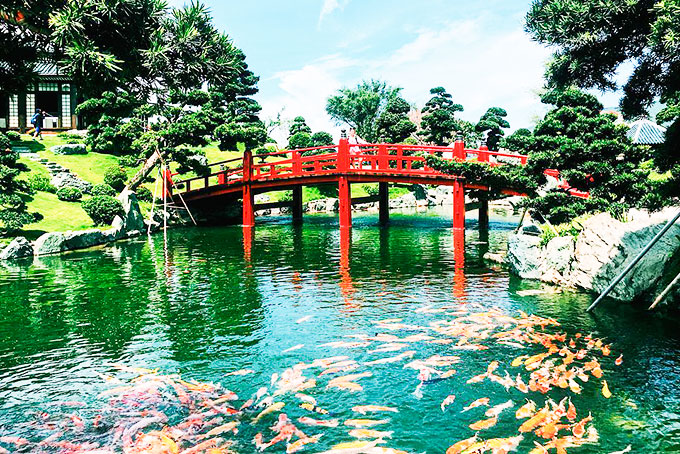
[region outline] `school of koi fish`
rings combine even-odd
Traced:
[[[81,402],[59,402],[32,416],[29,421],[12,427],[0,427],[0,453],[108,454],[122,452],[128,454],[214,454],[268,452],[321,452],[325,454],[407,454],[391,444],[390,417],[401,410],[389,402],[367,403],[360,398],[368,379],[385,367],[413,370],[413,398],[422,399],[430,384],[457,378],[462,386],[472,389],[485,381],[507,391],[506,401],[493,402],[488,396],[464,403],[453,394],[439,396],[442,417],[469,418],[467,437],[442,433],[441,437],[452,441],[445,454],[502,454],[522,450],[531,454],[566,453],[576,447],[598,444],[596,422],[587,411],[577,409],[570,396],[581,394],[586,387],[597,387],[600,398],[607,399],[613,395],[602,372],[623,364],[622,356],[615,357],[609,344],[589,334],[561,332],[557,320],[526,314],[508,315],[496,309],[455,305],[440,307],[423,306],[415,311],[433,319],[428,323],[413,325],[396,318],[376,321],[373,334],[348,334],[345,339],[308,347],[322,350],[346,350],[341,354],[303,362],[272,375],[269,385],[244,398],[220,384],[195,382],[152,370],[113,364],[118,373],[100,376],[108,388],[97,397],[98,409]],[[494,360],[479,375],[460,377],[454,366],[479,351],[500,347],[521,353],[506,365]],[[323,405],[327,391],[346,393],[345,401],[356,417],[341,420]],[[413,345],[421,343],[434,344],[442,353],[419,359]],[[506,437],[485,437],[501,420],[517,429]],[[229,377],[256,376],[256,370],[244,369],[225,374]],[[347,440],[320,448],[325,439]],[[546,395],[552,390],[559,392],[561,400],[555,401]],[[301,344],[282,351],[291,352],[306,347]],[[297,322],[306,323],[313,317],[307,316]],[[629,446],[619,453],[630,452]]]

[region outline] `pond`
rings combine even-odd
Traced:
[[[632,452],[680,452],[680,332],[677,321],[609,301],[591,315],[584,312],[593,296],[544,286],[512,277],[504,267],[482,260],[483,253],[500,249],[517,220],[492,217],[491,230],[482,236],[469,224],[464,256],[455,253],[450,218],[434,213],[394,214],[388,227],[377,227],[375,216],[357,216],[351,234],[341,236],[334,217],[308,216],[300,227],[281,219],[268,218],[249,236],[239,227],[184,228],[161,235],[109,245],[98,249],[0,266],[0,452],[124,452],[170,452],[223,452],[252,453],[268,441],[292,428],[289,452],[373,452],[444,453],[452,444],[478,435],[478,440],[515,437],[499,444],[518,445],[517,452],[556,452],[552,429],[570,452],[609,453],[632,447]],[[516,414],[530,400],[536,404],[531,417],[547,405],[548,419],[530,428]],[[553,374],[554,383],[541,390],[541,372]],[[286,452],[285,440],[263,452]],[[295,445],[300,430],[309,437],[324,434]],[[283,412],[290,420],[274,426]],[[603,380],[613,395],[603,396]],[[576,437],[579,422],[585,431]],[[474,401],[480,406],[463,411]]]

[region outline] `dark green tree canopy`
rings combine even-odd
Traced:
[[[312,131],[310,127],[306,124],[306,120],[301,116],[296,116],[293,120],[289,128],[289,138],[296,134],[301,133],[308,133],[311,138]]]
[[[10,141],[4,134],[0,133],[0,235],[6,235],[18,231],[26,224],[39,220],[41,216],[37,214],[28,212],[26,202],[24,197],[29,191],[29,187],[27,183],[17,178],[21,172],[29,170],[26,166],[18,162],[19,154],[10,150]]]
[[[402,89],[388,86],[386,82],[372,80],[361,82],[355,89],[345,88],[341,89],[338,94],[328,99],[326,108],[328,115],[339,124],[345,123],[356,129],[359,136],[370,142],[378,141],[377,122],[390,100],[399,95]]]
[[[621,64],[628,62],[634,65],[633,73],[623,87],[624,94],[621,105],[624,116],[631,118],[643,114],[657,98],[666,103],[667,109],[658,117],[658,121],[671,123],[667,136],[666,147],[658,162],[668,167],[680,161],[680,111],[677,107],[680,101],[680,2],[676,0],[606,0],[583,2],[567,0],[535,0],[526,18],[526,29],[538,42],[557,48],[547,72],[548,87],[563,88],[573,85],[583,88],[615,89],[614,75]]]
[[[456,112],[461,112],[464,110],[462,104],[455,104],[452,99],[452,95],[447,92],[443,87],[436,87],[429,90],[433,96],[426,104],[422,111],[423,115],[422,122],[422,130],[420,134],[426,142],[442,146],[447,145],[455,139],[456,132],[460,130],[460,125],[455,116]]]
[[[378,141],[384,141],[388,143],[401,143],[412,134],[416,131],[417,127],[414,123],[410,121],[408,115],[412,107],[404,99],[399,96],[395,96],[389,100],[385,108],[376,121],[376,134]]]
[[[505,133],[503,129],[511,127],[505,118],[507,116],[507,112],[503,109],[498,107],[490,107],[482,116],[479,121],[475,126],[475,130],[480,133],[486,133],[487,145],[490,150],[497,151],[499,147],[499,142]]]

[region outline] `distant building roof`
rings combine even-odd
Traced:
[[[50,61],[40,61],[35,65],[34,69],[39,76],[40,79],[47,80],[60,80],[69,79],[68,75],[64,74],[54,62]]]
[[[665,138],[666,128],[663,127],[647,119],[639,119],[629,124],[629,129],[627,133],[628,138],[630,138],[634,144],[647,145],[653,145],[665,143]]]

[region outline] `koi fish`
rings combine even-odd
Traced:
[[[628,445],[626,448],[620,451],[612,452],[609,454],[625,454],[631,452],[632,448],[631,445]]]
[[[368,438],[378,439],[387,438],[391,438],[393,431],[380,431],[369,429],[354,429],[349,431],[349,435],[353,437],[361,439]]]
[[[297,419],[302,424],[310,426],[318,426],[332,428],[338,427],[339,423],[337,419],[327,420],[318,420],[308,417],[304,416]]]
[[[238,421],[234,421],[214,428],[203,435],[196,438],[203,439],[218,435],[226,432],[235,430],[240,423]]]
[[[445,407],[453,403],[455,399],[455,395],[451,394],[444,399],[440,405],[440,407],[443,413],[445,411]]]
[[[385,364],[398,362],[405,359],[412,358],[416,351],[406,351],[399,355],[392,357],[384,358],[364,363],[366,365],[370,365]]]
[[[477,431],[487,429],[492,427],[496,425],[498,421],[498,417],[494,417],[487,419],[478,421],[469,425],[469,428]]]
[[[465,412],[471,409],[481,406],[488,406],[489,400],[491,399],[484,397],[486,398],[481,398],[476,400],[469,405],[463,408],[462,412]]]
[[[311,320],[312,316],[313,315],[308,315],[303,317],[302,317],[295,322],[298,324],[303,323],[308,321]]]
[[[477,442],[478,437],[476,433],[474,436],[464,440],[462,440],[449,447],[446,452],[446,454],[459,454],[471,447],[471,446]]]
[[[570,422],[575,420],[577,416],[576,409],[570,399],[569,402],[568,408],[566,414],[567,418]]]
[[[315,405],[308,402],[305,402],[300,405],[300,408],[302,408],[309,411],[315,412],[321,414],[326,414],[330,413],[327,410],[320,408]]]
[[[360,454],[370,452],[371,449],[376,447],[380,443],[385,442],[382,440],[375,440],[370,442],[360,441],[347,442],[334,445],[330,450],[318,454]]]
[[[526,404],[525,404],[516,411],[515,415],[517,419],[523,419],[531,417],[536,411],[536,406],[534,402],[529,399]]]
[[[603,380],[602,383],[602,394],[605,398],[609,398],[613,395],[612,394],[610,391],[606,380]]]
[[[549,416],[550,412],[547,406],[546,406],[535,414],[521,425],[518,430],[522,433],[526,433],[532,431],[546,420]]]
[[[518,367],[523,364],[526,359],[530,357],[527,355],[523,355],[514,359],[511,364],[512,367]]]
[[[615,361],[615,365],[620,366],[622,364],[623,360],[623,355],[621,354]]]
[[[500,415],[504,410],[510,408],[514,406],[513,400],[509,400],[504,403],[495,406],[490,408],[485,412],[485,416],[490,417],[496,417]]]
[[[272,404],[266,408],[253,419],[253,423],[256,423],[263,417],[274,412],[280,411],[285,405],[285,403],[283,402],[277,402]]]
[[[348,419],[343,423],[347,426],[359,428],[362,427],[369,427],[377,425],[381,425],[386,424],[391,421],[387,419],[380,420],[362,419]]]
[[[242,376],[255,373],[255,371],[251,369],[243,369],[241,370],[240,370],[232,372],[225,374],[225,376]]]
[[[313,397],[305,394],[299,393],[298,393],[294,396],[304,402],[309,403],[312,405],[316,405],[317,403],[316,399]]]
[[[352,411],[365,415],[368,412],[398,412],[398,408],[384,406],[372,405],[365,405],[361,406],[356,406],[352,407]]]
[[[289,348],[282,351],[282,353],[286,353],[298,350],[304,347],[304,344],[298,344],[294,346]]]
[[[319,434],[317,435],[298,439],[298,440],[291,444],[287,445],[286,454],[290,454],[294,453],[298,451],[308,444],[317,443],[324,434]]]

